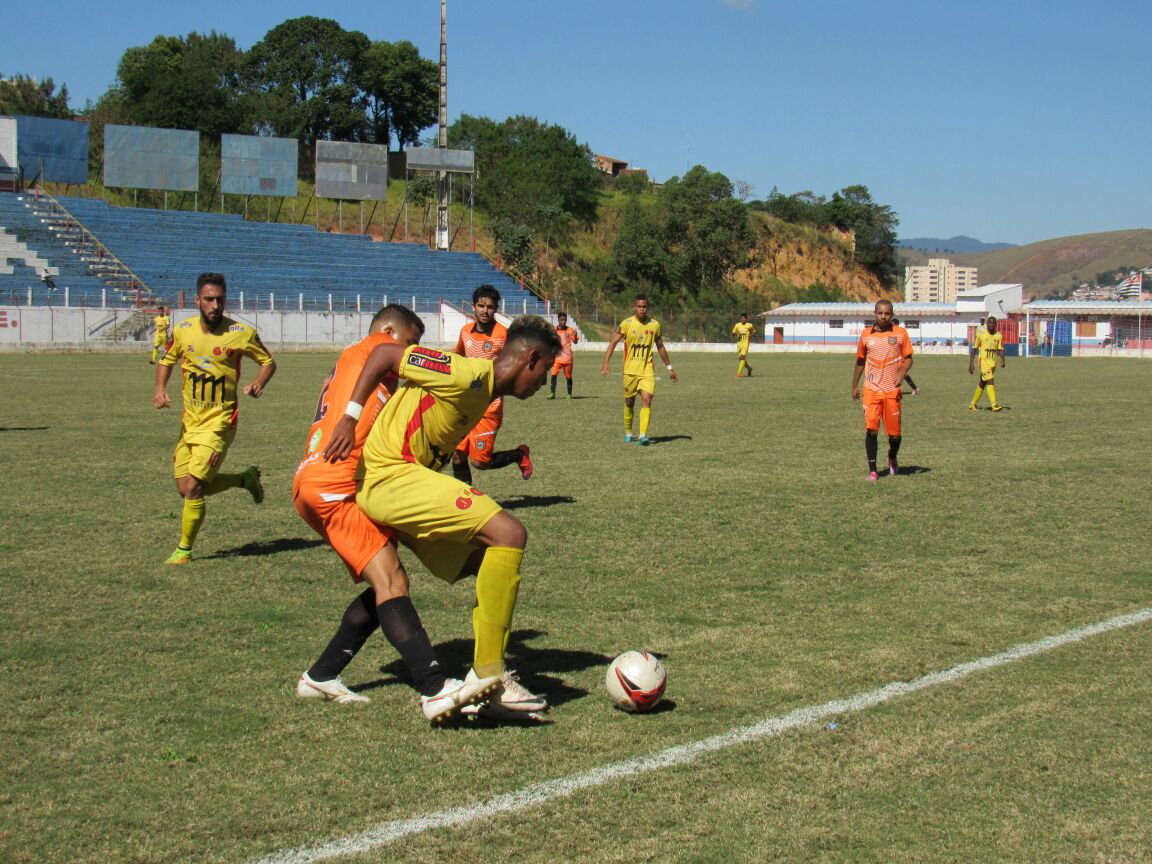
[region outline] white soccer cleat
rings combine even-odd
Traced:
[[[299,678],[296,689],[296,693],[298,697],[309,699],[322,699],[340,704],[365,703],[371,702],[368,698],[356,693],[348,688],[339,677],[328,681],[315,681],[305,671]]]
[[[532,715],[547,710],[549,706],[545,698],[534,694],[521,684],[516,673],[512,670],[506,668],[501,679],[502,688],[485,702],[463,709],[463,714],[499,719],[535,719]],[[475,678],[475,670],[470,670],[466,680]]]
[[[462,681],[452,678],[447,678],[440,692],[433,696],[422,696],[420,700],[421,708],[426,719],[433,723],[442,723],[467,706],[480,702],[498,692],[502,685],[500,677],[496,676],[477,678],[473,676],[470,680]]]

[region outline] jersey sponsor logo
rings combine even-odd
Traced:
[[[245,325],[241,324],[233,324],[228,328],[228,332],[241,332],[245,329]]]
[[[310,454],[315,453],[319,446],[322,436],[322,431],[318,428],[313,434],[308,442],[307,451]]]
[[[409,355],[408,364],[431,371],[447,374],[452,374],[451,361],[448,355],[429,349],[413,348]]]
[[[457,498],[456,503],[457,508],[461,510],[467,510],[472,506],[474,497],[479,497],[483,496],[483,492],[473,487],[469,487]]]
[[[203,403],[218,403],[223,401],[226,391],[226,379],[222,376],[218,377],[206,374],[196,373],[188,373],[187,378],[190,389],[191,398],[195,401]]]

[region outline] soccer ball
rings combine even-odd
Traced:
[[[664,693],[667,678],[665,668],[659,659],[646,651],[627,651],[614,659],[609,666],[606,677],[606,688],[611,699],[617,707],[628,712],[637,713],[649,711],[658,704]]]

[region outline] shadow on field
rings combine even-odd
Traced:
[[[40,427],[0,427],[0,432],[17,432],[40,431],[47,431],[52,427],[42,426]]]
[[[662,444],[680,440],[690,441],[693,440],[691,435],[669,435],[667,436],[653,436],[649,439],[651,444]]]
[[[530,690],[545,697],[552,707],[589,695],[587,690],[566,685],[561,678],[549,673],[565,673],[600,666],[606,667],[612,658],[597,652],[567,649],[545,648],[535,649],[524,643],[547,634],[538,630],[514,630],[509,641],[508,650],[509,667],[516,670],[521,682]],[[440,643],[435,646],[438,659],[450,675],[463,674],[471,665],[473,658],[473,639],[456,639]],[[408,676],[403,662],[399,659],[379,668],[388,677],[354,687],[357,692],[364,692],[379,687],[400,684],[408,686]]]
[[[204,559],[216,559],[223,558],[261,556],[308,549],[326,545],[324,541],[318,538],[313,539],[297,538],[280,538],[275,540],[248,543],[234,548],[220,550],[210,555],[200,556]]]
[[[898,470],[898,476],[920,474],[927,473],[933,469],[924,466],[906,465],[901,465]]]
[[[570,504],[575,503],[575,499],[570,496],[563,495],[541,496],[523,495],[500,502],[502,507],[507,510],[512,510],[533,507],[546,507],[561,504]]]

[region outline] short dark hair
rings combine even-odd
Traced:
[[[422,337],[426,329],[423,321],[418,315],[408,308],[399,304],[388,304],[376,312],[371,321],[370,327],[374,328],[381,324],[390,325],[394,327],[414,327]]]
[[[482,298],[493,299],[498,309],[501,302],[501,297],[500,293],[496,287],[490,284],[485,283],[478,286],[474,291],[472,297],[473,304],[475,304]]]
[[[646,295],[642,293],[634,295],[634,303],[641,301],[648,302],[648,299]]]
[[[561,351],[561,344],[554,328],[547,320],[537,315],[523,315],[514,319],[507,331],[506,344],[523,343],[534,345],[546,353],[557,354]]]
[[[196,284],[196,291],[198,295],[200,291],[205,285],[215,285],[227,292],[227,286],[224,274],[213,272],[204,272],[197,277]]]

